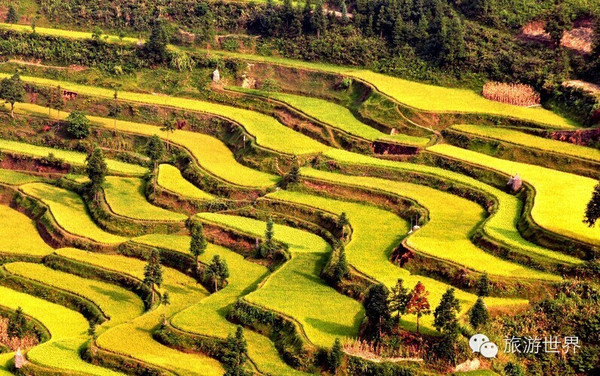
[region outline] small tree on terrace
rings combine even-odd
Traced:
[[[336,338],[333,346],[331,350],[328,355],[327,360],[329,371],[335,375],[342,364],[343,354],[341,342],[339,338]]]
[[[14,107],[16,102],[21,101],[25,93],[24,85],[19,76],[16,72],[12,77],[3,79],[0,83],[0,99],[2,99],[12,107],[10,113],[12,118],[14,118]]]
[[[97,193],[104,182],[108,169],[105,159],[104,154],[100,148],[97,146],[87,158],[86,163],[86,171],[91,183],[90,184],[91,191],[94,193],[96,200],[97,198]]]
[[[369,338],[376,341],[380,339],[388,324],[391,316],[390,313],[388,303],[389,290],[382,283],[371,287],[368,291],[364,302],[365,314],[368,320],[367,334]]]
[[[160,130],[166,132],[167,138],[167,149],[170,150],[169,141],[169,135],[174,133],[177,129],[177,123],[174,121],[169,121],[167,120],[164,124],[164,126]]]
[[[26,332],[27,332],[28,328],[27,320],[23,311],[19,306],[9,321],[7,327],[7,334],[12,337],[16,337],[22,339]]]
[[[474,329],[476,329],[482,325],[486,325],[489,321],[490,316],[484,301],[482,297],[478,297],[477,301],[472,308],[469,314],[469,318],[470,322]]]
[[[391,313],[396,313],[397,324],[399,326],[402,315],[406,314],[408,305],[410,298],[410,293],[409,289],[404,287],[402,279],[398,279],[397,283],[392,289],[390,300],[390,309]]]
[[[429,301],[428,301],[427,297],[429,294],[424,285],[419,281],[415,286],[411,292],[409,301],[407,307],[407,314],[415,314],[417,318],[417,333],[421,332],[419,324],[420,319],[423,315],[427,315],[431,313]]]
[[[333,273],[334,282],[337,284],[341,283],[344,278],[349,275],[349,269],[345,253],[345,248],[341,244],[338,254],[338,259],[336,263],[334,268]]]
[[[49,99],[48,98],[49,115],[50,117],[50,112],[52,108],[56,109],[57,111],[57,115],[58,123],[60,120],[60,113],[62,109],[64,109],[65,104],[64,101],[63,95],[63,91],[60,85],[58,85],[55,90],[51,93]]]
[[[452,331],[457,323],[457,318],[460,308],[460,304],[454,293],[455,289],[450,287],[443,295],[439,305],[434,312],[434,326],[439,332],[448,333]]]
[[[477,295],[481,297],[484,297],[489,296],[490,284],[489,276],[488,275],[487,271],[485,271],[480,278],[477,285]]]
[[[342,212],[338,219],[337,223],[337,227],[341,232],[341,239],[344,239],[345,237],[345,233],[346,225],[347,227],[350,223],[345,212]]]
[[[583,222],[586,223],[589,227],[593,227],[600,216],[600,181],[595,187],[590,200],[587,205],[584,220]]]
[[[225,347],[225,351],[222,358],[223,363],[225,364],[227,368],[240,368],[245,363],[247,356],[247,342],[244,335],[242,326],[238,326],[235,335],[229,334],[226,341]]]
[[[164,157],[165,153],[165,147],[163,142],[157,135],[153,135],[149,140],[146,149],[146,153],[153,163],[156,170],[158,162]]]
[[[267,258],[272,256],[276,250],[276,246],[274,238],[275,233],[274,232],[274,223],[272,219],[273,218],[269,218],[266,224],[266,228],[264,237],[264,241],[261,245],[260,249],[260,253],[261,257]]]
[[[74,111],[66,118],[67,124],[67,131],[69,135],[73,137],[78,139],[82,139],[88,137],[90,133],[90,120],[86,117],[84,113],[80,111]]]
[[[169,56],[167,46],[169,38],[165,25],[165,20],[158,18],[152,22],[151,34],[144,48],[147,56],[150,60],[156,63],[163,63],[167,61]]]
[[[226,261],[221,259],[219,255],[215,255],[210,263],[207,267],[205,271],[207,277],[211,279],[214,283],[215,292],[218,291],[219,287],[230,275]]]
[[[16,9],[14,5],[12,4],[10,4],[8,8],[8,11],[5,20],[5,22],[10,24],[14,24],[18,22],[18,14]]]
[[[153,250],[148,259],[148,262],[144,269],[144,278],[143,283],[147,286],[152,290],[151,300],[154,301],[154,286],[161,287],[163,280],[163,274],[162,267],[160,261],[160,256],[158,250]]]
[[[121,111],[121,109],[118,104],[118,91],[116,88],[113,95],[113,105],[110,111],[114,118],[114,131],[116,135],[117,129],[117,118]]]
[[[193,220],[190,223],[189,228],[191,236],[190,247],[190,252],[195,258],[196,266],[198,266],[198,259],[200,255],[204,254],[208,244],[204,235],[203,231],[203,227],[201,223],[197,221]]]

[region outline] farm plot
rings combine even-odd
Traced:
[[[40,34],[75,39],[92,39],[92,32],[86,32],[70,30],[42,27],[36,27],[35,32]],[[8,29],[23,32],[32,32],[32,29],[30,25],[22,25],[16,24],[0,23],[0,28]],[[113,43],[121,42],[130,43],[137,43],[139,39],[137,38],[126,37],[120,38],[115,35],[108,35],[107,41]]]
[[[343,211],[347,214],[353,229],[352,238],[346,246],[346,253],[348,262],[361,272],[377,280],[391,288],[396,284],[397,279],[402,278],[406,284],[412,288],[418,281],[422,281],[430,292],[430,301],[432,306],[436,306],[449,285],[427,277],[416,275],[398,267],[390,262],[391,253],[404,237],[409,229],[408,223],[391,212],[369,205],[343,201],[291,191],[279,191],[268,196],[270,197],[311,206],[341,214]],[[434,245],[438,248],[434,248],[429,244],[416,242],[420,251],[441,258],[454,259],[447,256],[446,252],[450,252],[452,257],[457,255],[459,248],[454,251],[454,246],[465,246],[470,247],[463,253],[474,252],[476,257],[485,257],[477,254],[482,252],[468,242],[468,238],[464,241],[459,237],[466,238],[466,234],[457,233],[464,228],[459,228],[456,232],[451,228],[435,225],[435,230],[443,229],[445,233],[437,235],[440,242]],[[457,296],[463,303],[463,314],[477,300],[474,295],[461,291],[457,291]],[[523,304],[523,300],[489,298],[485,300],[488,305],[502,305]],[[412,330],[416,325],[416,317],[406,316],[404,326]],[[521,270],[526,268],[497,259],[513,270]],[[423,326],[433,330],[432,318],[429,317],[422,321]],[[429,224],[412,236],[420,235]],[[457,218],[447,218],[452,221]],[[447,244],[443,245],[444,240]]]
[[[157,181],[158,185],[170,191],[182,196],[194,199],[203,200],[210,200],[214,198],[214,196],[201,190],[183,177],[180,170],[174,166],[167,164],[161,164],[158,169]]]
[[[301,112],[322,122],[344,131],[352,135],[372,141],[381,140],[392,141],[414,146],[424,146],[428,144],[430,140],[424,137],[409,136],[404,134],[388,135],[358,120],[347,108],[329,101],[317,98],[277,92],[267,92],[263,91],[238,88],[230,88],[239,91],[259,95],[267,98],[271,98],[287,104],[293,107]]]
[[[18,307],[22,308],[25,313],[37,319],[44,324],[51,334],[51,339],[47,342],[39,345],[30,350],[27,354],[28,359],[37,364],[62,370],[98,376],[115,376],[123,374],[85,362],[79,356],[79,349],[88,339],[87,332],[89,325],[87,320],[79,313],[45,300],[0,286],[0,304],[14,310]]]
[[[600,232],[585,225],[582,221],[586,205],[597,182],[592,179],[572,174],[537,166],[495,158],[487,155],[445,144],[433,146],[427,149],[432,152],[495,170],[512,175],[518,173],[524,181],[529,182],[535,189],[535,202],[531,214],[533,218],[540,226],[560,234],[573,238],[582,240],[592,244],[600,245]]]
[[[159,322],[163,313],[167,318],[207,297],[208,292],[193,279],[171,268],[163,268],[163,274],[164,280],[160,290],[169,292],[171,304],[167,306],[163,305],[132,320],[109,329],[98,337],[97,343],[101,348],[127,355],[145,362],[185,375],[210,376],[220,376],[225,372],[218,361],[203,355],[183,353],[160,344],[153,339],[152,333]],[[146,262],[114,254],[102,254],[83,251],[69,248],[57,250],[59,255],[133,276],[139,279],[143,279],[143,273]]]
[[[48,157],[52,155],[57,158],[61,159],[68,163],[80,166],[85,165],[86,154],[68,150],[57,149],[49,147],[33,145],[21,142],[0,139],[0,150],[39,157]],[[141,176],[149,170],[141,166],[110,159],[106,159],[107,166],[111,172],[120,174]]]
[[[101,326],[105,328],[111,327],[130,320],[141,315],[144,311],[143,303],[139,297],[133,293],[120,287],[106,283],[69,274],[51,269],[43,265],[21,262],[6,264],[5,267],[10,273],[23,277],[85,297],[96,304],[111,319]]]
[[[508,128],[464,124],[452,126],[452,128],[462,132],[515,144],[526,147],[571,156],[577,158],[581,158],[596,161],[600,161],[600,150],[555,140],[532,135]]]
[[[184,147],[191,153],[201,167],[216,176],[231,183],[245,186],[258,187],[266,187],[274,185],[278,180],[277,176],[251,169],[237,162],[231,150],[221,141],[213,137],[204,134],[182,130],[177,131],[171,134],[161,130],[160,127],[146,124],[124,121],[118,121],[116,126],[117,130],[132,133],[148,136],[157,135],[167,141],[175,143]],[[38,115],[47,116],[45,108],[40,106],[24,103],[18,103],[16,109],[28,113],[34,113]],[[115,128],[113,119],[100,117],[88,116],[93,124],[111,129]],[[61,117],[65,117],[69,114],[61,113]]]
[[[322,238],[304,231],[281,225],[275,225],[275,239],[287,244],[292,257],[266,280],[259,289],[247,295],[245,299],[250,302],[284,314],[295,319],[301,326],[309,340],[317,346],[330,348],[336,337],[343,338],[357,336],[358,327],[364,315],[363,306],[354,300],[338,293],[318,277],[331,250],[329,246]],[[233,228],[257,236],[263,236],[265,229],[265,222],[247,218],[214,213],[199,213],[198,217],[203,220]],[[320,304],[325,301],[329,303],[326,305]]]
[[[89,215],[83,199],[78,195],[71,191],[51,185],[43,183],[30,183],[20,187],[21,191],[40,200],[50,208],[50,211],[60,226],[70,233],[78,236],[85,237],[98,242],[111,244],[120,243],[126,240],[126,238],[109,233],[99,228]]]
[[[175,315],[171,320],[172,324],[179,329],[193,333],[224,338],[235,330],[236,326],[226,319],[226,315],[229,309],[239,298],[256,289],[258,285],[268,274],[268,270],[261,265],[247,261],[240,255],[227,249],[209,243],[207,250],[200,258],[200,262],[209,263],[214,255],[218,255],[227,262],[230,272],[227,286],[196,304]],[[285,375],[303,375],[304,373],[294,370],[283,361],[273,343],[266,337],[247,329],[244,334],[248,344],[249,356],[258,369],[268,374]],[[189,253],[190,238],[186,236],[170,235],[147,235],[134,240],[138,242],[152,246],[170,249],[184,253]]]
[[[29,183],[41,181],[43,180],[43,178],[36,176],[18,172],[10,170],[0,169],[0,183],[11,185],[15,186],[24,184]]]
[[[385,191],[412,199],[420,203],[428,209],[432,218],[424,229],[434,237],[429,240],[431,246],[442,254],[450,255],[445,244],[437,242],[436,238],[440,239],[450,233],[454,233],[453,239],[467,239],[472,232],[472,227],[482,219],[479,215],[471,214],[471,221],[462,222],[462,231],[458,230],[454,222],[455,218],[464,218],[469,213],[462,213],[463,206],[474,213],[482,210],[476,204],[456,196],[425,186],[371,177],[350,176],[307,168],[303,168],[301,173],[306,176],[344,184]],[[484,224],[484,231],[493,238],[525,254],[534,255],[544,258],[550,258],[562,263],[575,264],[583,264],[582,260],[562,253],[553,251],[529,242],[522,238],[516,227],[517,222],[522,210],[522,204],[520,200],[513,196],[481,183],[475,187],[496,197],[499,203],[497,210]],[[479,264],[482,260],[473,263],[469,262],[467,266],[471,264],[481,271],[481,265],[507,266],[504,272],[499,274],[511,275],[510,271],[511,267],[504,263]],[[544,279],[556,279],[557,276],[542,274],[532,275],[532,270],[526,269],[521,271],[526,273],[520,275]],[[462,243],[453,253],[457,253],[459,249],[471,249],[475,246],[471,244]],[[418,233],[409,238],[409,245],[423,234],[422,228]],[[461,252],[456,256],[460,258],[469,256]],[[487,270],[491,274],[497,274],[491,270]],[[455,255],[451,254],[454,261]]]
[[[169,221],[184,221],[188,216],[167,210],[153,205],[148,202],[144,193],[144,183],[142,179],[111,176],[108,176],[103,187],[105,194],[106,200],[112,211],[116,214],[135,219],[146,220]]]
[[[2,220],[2,226],[0,226],[0,253],[27,255],[40,256],[44,256],[52,253],[53,249],[45,243],[39,235],[33,221],[23,214],[5,205],[0,205],[0,217]]]

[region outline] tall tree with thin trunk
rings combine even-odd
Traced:
[[[412,290],[410,294],[410,299],[407,306],[407,314],[415,314],[417,319],[417,333],[420,333],[420,318],[424,315],[428,315],[431,313],[429,301],[428,301],[427,297],[429,294],[424,285],[419,281]]]
[[[86,171],[88,176],[90,180],[90,184],[91,192],[94,193],[95,199],[99,198],[98,197],[98,193],[101,187],[104,182],[108,169],[105,159],[104,154],[100,148],[96,147],[92,152],[86,159]]]
[[[19,76],[16,72],[12,77],[4,79],[0,82],[0,98],[10,105],[11,108],[10,113],[12,118],[14,118],[14,109],[15,103],[21,101],[25,93],[24,85]]]
[[[165,132],[166,132],[167,140],[167,149],[170,150],[170,147],[169,140],[170,142],[169,135],[174,133],[177,129],[177,125],[175,121],[169,121],[167,120],[164,124],[164,126],[160,129]]]
[[[201,223],[197,221],[193,220],[190,223],[189,228],[191,236],[190,247],[190,253],[195,257],[196,266],[198,266],[198,259],[200,255],[204,254],[208,244],[203,232],[203,227]]]
[[[154,286],[161,287],[163,280],[163,272],[162,267],[160,261],[160,256],[158,250],[153,250],[148,258],[148,262],[144,269],[144,278],[143,283],[151,289],[152,291],[151,299],[154,300]]]
[[[390,300],[390,309],[391,313],[396,313],[396,317],[397,325],[400,325],[402,315],[406,314],[410,297],[410,293],[409,289],[403,286],[403,280],[398,278],[396,285],[392,289]]]
[[[589,227],[593,227],[600,216],[600,181],[595,187],[590,200],[587,205],[585,214],[584,221]]]
[[[215,293],[219,288],[229,276],[229,270],[226,261],[221,259],[219,255],[215,255],[210,263],[207,267],[205,271],[206,276],[213,281]]]
[[[146,153],[149,157],[153,163],[155,169],[156,169],[158,162],[164,157],[165,153],[165,147],[163,142],[157,135],[153,135],[149,140],[146,149]]]

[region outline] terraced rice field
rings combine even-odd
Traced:
[[[526,147],[570,156],[580,158],[596,161],[600,161],[600,150],[592,148],[559,141],[536,136],[515,130],[507,128],[485,126],[466,124],[452,126],[452,128],[462,132],[475,135],[498,140]]]
[[[87,238],[102,243],[121,243],[127,239],[107,232],[101,229],[92,219],[89,215],[85,204],[80,196],[73,192],[68,190],[44,183],[31,183],[20,186],[20,190],[26,194],[40,200],[48,206],[52,215],[61,227],[71,234]]]
[[[42,178],[32,175],[22,173],[10,170],[0,169],[0,183],[11,185],[18,185],[35,182],[43,180]]]
[[[144,220],[171,221],[184,221],[188,217],[182,214],[173,212],[153,205],[148,202],[144,194],[145,184],[142,179],[110,176],[106,178],[104,189],[106,200],[112,211],[117,214],[130,218]]]
[[[424,137],[409,136],[404,134],[388,135],[358,120],[347,108],[329,101],[317,98],[277,92],[267,92],[256,90],[237,88],[230,88],[234,90],[253,94],[280,101],[319,121],[332,126],[350,134],[359,137],[372,141],[381,140],[392,141],[413,146],[424,146],[428,144],[430,140]]]
[[[182,196],[194,199],[203,200],[210,200],[214,198],[214,196],[201,190],[187,180],[182,176],[181,171],[174,166],[167,164],[161,164],[158,169],[157,181],[158,185],[170,191]]]
[[[542,227],[575,239],[580,239],[592,244],[600,244],[600,233],[595,228],[591,228],[582,222],[582,216],[585,211],[586,205],[597,182],[592,179],[568,173],[528,164],[500,159],[444,144],[428,148],[429,151],[463,161],[489,168],[511,175],[518,173],[525,182],[529,182],[535,189],[535,203],[531,214],[534,220]]]
[[[24,254],[38,256],[44,256],[52,253],[52,248],[45,243],[39,236],[31,236],[38,233],[34,222],[29,218],[23,214],[5,205],[0,205],[0,216],[1,220],[4,225],[0,226],[0,253],[9,254]]]
[[[51,155],[64,161],[78,166],[82,166],[85,164],[86,154],[79,152],[52,148],[48,147],[33,145],[21,142],[0,139],[0,150],[39,157],[48,157]],[[108,159],[106,161],[108,167],[111,172],[129,175],[142,175],[147,172],[147,169],[141,166],[114,160]]]

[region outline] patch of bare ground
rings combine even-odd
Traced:
[[[591,53],[594,34],[591,19],[583,19],[575,22],[572,29],[564,33],[561,44],[563,46],[583,54]],[[549,34],[544,31],[545,21],[533,21],[525,25],[518,36],[523,39],[536,41],[547,45],[551,44]]]
[[[575,87],[580,88],[590,93],[595,95],[600,96],[600,85],[584,81],[578,80],[570,80],[564,82],[563,85],[569,87]]]

